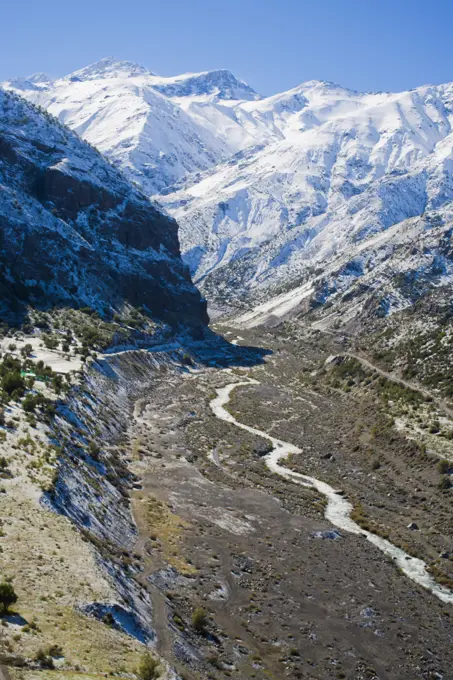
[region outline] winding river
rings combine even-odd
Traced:
[[[361,528],[350,516],[353,506],[341,494],[328,484],[313,477],[292,471],[279,464],[280,460],[285,458],[290,454],[301,454],[302,450],[291,444],[273,437],[262,431],[239,422],[225,409],[225,405],[229,402],[232,391],[238,387],[260,383],[248,377],[246,381],[234,382],[216,390],[217,395],[209,404],[216,417],[271,442],[273,448],[271,452],[265,456],[265,461],[270,471],[286,479],[298,484],[315,489],[326,497],[327,503],[325,514],[326,519],[339,529],[355,534],[361,535],[387,555],[391,557],[404,574],[416,583],[427,589],[444,602],[453,604],[453,592],[437,583],[428,572],[424,561],[410,556],[387,540]]]

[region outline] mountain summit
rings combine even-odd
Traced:
[[[256,100],[261,98],[248,84],[243,81],[238,79],[228,70],[223,69],[196,73],[188,73],[173,77],[162,78],[154,83],[155,89],[169,97],[189,97],[212,96],[220,100]]]
[[[73,82],[87,80],[95,80],[101,78],[126,78],[140,76],[151,76],[155,74],[140,65],[130,61],[124,61],[118,60],[112,57],[106,57],[88,66],[69,74],[65,79],[69,80]]]

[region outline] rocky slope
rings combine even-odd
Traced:
[[[0,90],[0,329],[1,345],[0,368],[0,589],[12,588],[17,605],[9,612],[1,599],[0,675],[8,675],[2,664],[9,665],[14,680],[44,677],[52,669],[68,680],[78,674],[136,673],[147,646],[155,646],[154,609],[145,585],[138,582],[143,557],[136,549],[137,529],[128,500],[137,478],[129,467],[134,452],[127,433],[136,403],[158,375],[186,370],[193,361],[186,351],[209,351],[223,355],[219,341],[208,333],[206,307],[180,257],[176,222],[159,211],[93,148],[50,116],[14,94]],[[159,663],[159,677],[175,680],[177,675],[162,658],[148,663]],[[120,350],[138,344],[155,347],[156,352]]]
[[[328,269],[342,257],[346,267],[352,251],[367,251],[380,260],[386,252],[387,230],[411,218],[423,216],[426,229],[448,223],[452,199],[451,165],[452,161],[451,110],[452,86],[428,87],[401,94],[358,94],[324,83],[303,84],[298,90],[300,100],[297,110],[289,115],[285,138],[207,172],[201,179],[162,199],[181,224],[181,237],[186,259],[207,296],[222,306],[232,294],[249,302],[282,286],[293,286],[301,279],[311,279],[314,272]],[[364,263],[356,261],[348,266],[357,278]],[[252,105],[263,107],[265,100]]]
[[[427,213],[422,217],[408,219],[370,237],[362,242],[349,244],[336,255],[303,272],[299,278],[292,278],[275,290],[276,295],[264,300],[243,313],[236,316],[236,323],[242,327],[252,327],[264,324],[275,324],[286,318],[297,317],[310,313],[310,318],[315,319],[316,327],[331,331],[341,328],[347,330],[365,328],[371,319],[377,320],[409,308],[433,289],[438,289],[446,302],[450,297],[453,272],[451,220],[452,212],[450,206],[445,206],[442,215]]]
[[[180,324],[199,329],[207,323],[205,305],[191,281],[189,272],[180,259],[176,222],[161,213],[95,150],[52,118],[13,94],[0,90],[0,175],[1,277],[2,317],[10,321],[24,315],[27,307],[91,307],[103,316],[111,317],[128,305],[138,308],[157,321],[174,327]]]

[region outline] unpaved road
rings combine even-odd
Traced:
[[[335,356],[340,357],[345,356],[356,359],[369,369],[376,372],[387,379],[411,390],[418,392],[435,403],[438,407],[446,413],[449,417],[453,418],[453,409],[444,401],[430,391],[420,386],[403,379],[375,365],[367,358],[361,354],[350,352],[343,352]]]

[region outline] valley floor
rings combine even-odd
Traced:
[[[23,668],[10,667],[12,680],[92,678],[112,674],[129,678],[136,670],[144,647],[105,617],[87,617],[79,606],[91,602],[121,602],[133,610],[141,600],[156,640],[156,650],[178,674],[161,665],[162,678],[263,680],[287,678],[373,680],[439,680],[451,677],[453,594],[452,494],[449,479],[453,450],[450,405],[374,364],[347,339],[295,325],[258,332],[220,329],[235,344],[268,349],[264,362],[226,369],[213,361],[193,362],[188,355],[178,363],[171,351],[116,353],[99,359],[98,405],[106,427],[127,399],[116,401],[115,382],[105,390],[109,374],[150,384],[145,393],[137,391],[127,433],[104,450],[116,450],[116,475],[110,477],[123,495],[123,512],[131,510],[138,532],[126,531],[128,545],[114,552],[102,536],[75,531],[69,520],[41,503],[31,479],[21,472],[32,453],[12,451],[15,467],[0,501],[4,524],[2,564],[18,592],[18,621],[4,617],[0,641],[9,655],[25,659]],[[301,450],[280,462],[289,473],[308,475],[331,485],[350,505],[355,525],[390,542],[427,565],[437,595],[410,579],[402,568],[361,534],[335,528],[325,517],[326,497],[317,490],[271,472],[267,464],[272,445],[267,437],[237,427],[240,422]],[[102,519],[113,540],[121,515],[108,514],[117,496],[104,497],[99,480],[88,479],[85,513]],[[212,406],[221,388],[235,382],[247,383],[232,390],[223,406],[237,424],[216,417]],[[58,649],[53,670],[43,667],[38,651],[52,643]],[[83,501],[80,475],[72,491],[76,503]],[[100,471],[91,458],[81,457],[89,467]],[[19,435],[27,423],[17,415]],[[74,511],[72,522],[84,514]]]
[[[218,388],[248,375],[260,383],[235,389],[228,407],[238,420],[299,446],[303,452],[287,461],[290,469],[314,476],[341,490],[352,504],[354,521],[428,563],[431,573],[445,587],[450,587],[451,495],[438,488],[436,462],[445,450],[426,457],[394,423],[388,426],[388,406],[381,408],[373,395],[358,382],[346,391],[333,386],[324,360],[345,350],[331,337],[308,333],[285,340],[269,332],[264,339],[273,353],[263,365],[228,372],[212,369],[161,376],[145,399],[137,403],[130,433],[134,472],[143,482],[133,493],[133,510],[140,532],[135,550],[143,557],[144,567],[139,578],[152,595],[159,651],[186,678],[378,678],[382,679],[447,678],[452,660],[452,606],[410,580],[391,560],[361,536],[334,529],[324,517],[325,498],[317,492],[271,474],[264,461],[270,442],[214,417],[210,405]],[[193,612],[202,606],[208,619],[202,631],[193,630]],[[244,332],[239,344],[258,344],[258,338]]]

